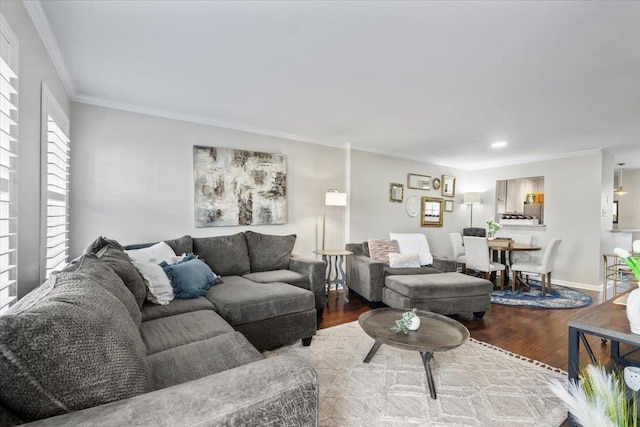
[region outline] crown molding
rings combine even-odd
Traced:
[[[154,108],[114,101],[96,97],[92,97],[81,95],[77,95],[72,101],[86,104],[152,116],[187,122],[206,125],[254,134],[273,137],[295,141],[346,149],[347,144],[342,142],[330,142],[320,141],[303,136],[247,124],[243,123],[224,120],[203,116],[176,113]]]
[[[74,100],[77,94],[74,84],[63,57],[55,37],[46,17],[39,0],[23,0],[23,4],[35,27],[55,67],[69,97]]]

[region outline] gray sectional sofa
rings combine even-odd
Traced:
[[[144,281],[118,242],[100,238],[89,247],[86,254],[62,271],[53,273],[47,281],[23,298],[0,318],[0,426],[30,422],[34,425],[204,425],[317,425],[318,387],[316,373],[307,362],[292,356],[278,356],[265,359],[259,351],[301,339],[308,346],[316,329],[316,306],[324,304],[324,262],[291,256],[292,236],[269,236],[248,232],[234,235],[206,238],[183,237],[166,242],[177,254],[194,252],[223,278],[205,296],[193,299],[175,299],[167,305],[152,304],[145,299]]]

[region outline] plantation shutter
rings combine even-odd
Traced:
[[[18,233],[17,204],[18,128],[18,87],[17,64],[17,40],[4,19],[0,14],[0,314],[6,311],[17,299],[17,259]]]
[[[68,262],[69,250],[69,183],[70,161],[70,140],[68,136],[69,122],[47,87],[43,83],[43,127],[46,127],[46,136],[43,131],[43,151],[45,155],[43,162],[43,196],[45,232],[44,251],[44,278],[48,277],[51,272],[62,269]]]

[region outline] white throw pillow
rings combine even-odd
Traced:
[[[433,263],[433,257],[430,252],[430,248],[425,235],[421,233],[390,233],[390,239],[398,242],[400,253],[403,254],[417,253],[419,256],[421,265],[429,265]]]
[[[416,253],[409,253],[405,254],[395,253],[389,253],[389,263],[391,268],[419,268],[421,267],[419,255]]]
[[[175,298],[172,286],[170,281],[164,270],[160,265],[153,262],[139,262],[133,261],[133,264],[144,278],[147,285],[147,300],[154,303],[162,305],[166,305]]]
[[[175,259],[176,255],[172,248],[164,242],[160,242],[158,243],[146,248],[131,250],[124,250],[133,262],[144,263],[152,262],[158,264],[164,261],[168,263],[172,263],[171,261]]]

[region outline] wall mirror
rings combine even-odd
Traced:
[[[431,178],[430,176],[416,174],[410,173],[408,175],[407,184],[408,188],[413,189],[426,190],[430,190],[430,186]]]
[[[442,227],[443,223],[443,207],[444,203],[442,198],[422,197],[421,204],[421,226],[426,227]]]
[[[390,183],[389,194],[389,201],[392,202],[402,203],[403,201],[403,184],[395,183]]]

